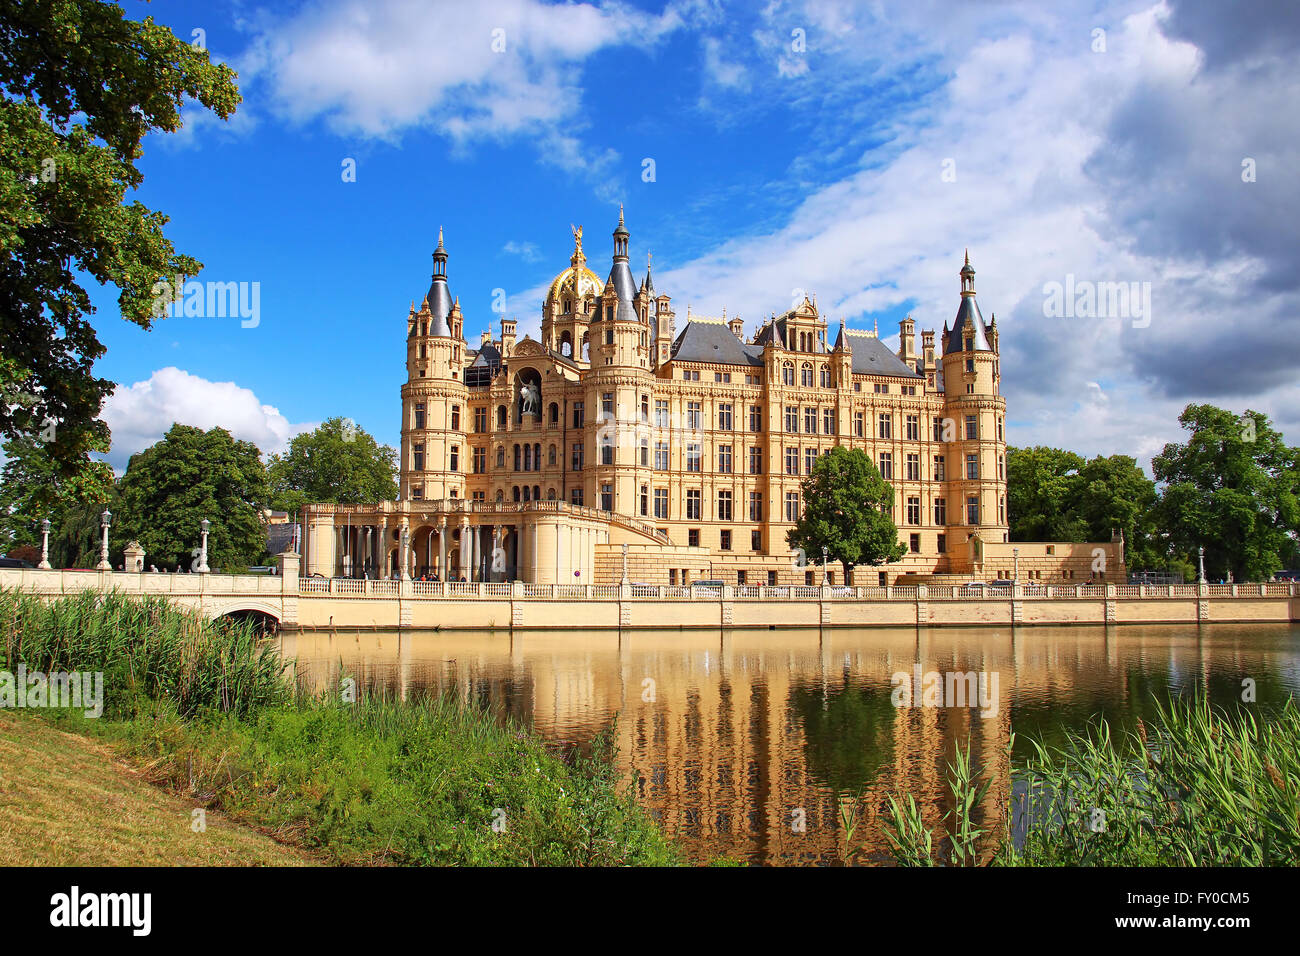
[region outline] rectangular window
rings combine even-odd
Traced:
[[[699,529],[688,529],[688,547],[700,547],[700,534]],[[683,583],[685,583],[685,574],[683,574]]]
[[[998,417],[996,426],[997,432],[997,440],[1000,442],[1004,440],[1004,423],[1002,419]]]
[[[733,518],[733,505],[732,492],[729,490],[720,490],[718,494],[716,519],[722,521],[731,521]]]
[[[798,424],[798,408],[794,406],[786,406],[785,411],[785,431],[789,433],[798,433],[799,429]]]
[[[614,397],[613,393],[602,393],[601,404],[601,421],[609,421],[615,419]]]
[[[421,430],[426,427],[425,408],[424,403],[416,403],[414,411],[415,418],[414,429]]]
[[[614,465],[614,445],[612,439],[608,436],[602,436],[599,441],[600,461],[602,465]]]
[[[581,487],[571,489],[571,503],[576,506],[584,506],[584,493]]]
[[[943,419],[940,417],[933,417],[932,420],[933,431],[932,438],[933,441],[943,441]]]
[[[942,481],[946,480],[945,471],[945,456],[939,455],[934,457],[933,461],[934,465],[934,480],[938,481]]]
[[[912,553],[920,553],[920,535],[916,533],[912,533],[909,537],[909,551]]]
[[[749,447],[748,470],[750,475],[758,475],[762,474],[762,449],[759,447]]]
[[[978,438],[978,421],[976,415],[965,415],[965,438],[968,440],[973,440]]]
[[[701,413],[702,403],[697,401],[692,401],[687,403],[687,418],[686,427],[691,430],[699,430],[701,427]]]
[[[416,485],[411,487],[411,496],[413,500],[423,500],[423,486],[419,485]]]
[[[799,494],[796,492],[787,492],[785,496],[785,520],[788,522],[797,522],[799,518]]]
[[[453,472],[458,471],[459,457],[459,445],[451,445],[449,455],[449,470]]]
[[[762,425],[762,411],[761,406],[749,406],[749,430],[753,432],[760,432],[763,430]]]
[[[817,434],[817,408],[804,408],[804,431],[808,434]]]
[[[854,413],[854,433],[855,437],[861,438],[865,437],[864,434],[865,417],[863,412],[859,411]]]
[[[575,401],[573,405],[573,428],[582,428],[584,425],[584,403],[580,401]]]
[[[654,488],[654,518],[661,519],[667,520],[669,516],[668,491],[666,488]]]
[[[640,421],[643,423],[649,423],[649,396],[644,394],[641,396],[640,415]]]
[[[728,431],[733,430],[733,406],[729,403],[719,404],[718,415],[718,429]]]
[[[754,522],[759,522],[763,520],[763,493],[750,491],[749,496],[749,521]]]
[[[910,453],[906,455],[906,479],[912,481],[920,481],[920,475],[919,454]]]
[[[777,585],[777,575],[776,571],[770,570],[767,573],[767,586],[774,587]]]
[[[1005,497],[999,497],[998,514],[998,524],[1005,524]]]
[[[907,498],[906,511],[906,515],[907,523],[911,525],[919,525],[921,522],[921,498],[913,496]]]
[[[456,431],[460,430],[460,406],[457,404],[453,404],[451,408],[451,430]]]
[[[905,429],[906,439],[910,441],[920,441],[920,419],[919,415],[910,414],[906,416]]]
[[[722,529],[720,532],[720,550],[727,551],[732,550],[732,532],[728,529]]]
[[[600,501],[600,509],[607,512],[613,512],[613,488],[612,484],[601,484]]]
[[[937,536],[937,552],[941,554],[946,553],[946,534],[940,532]]]
[[[979,500],[977,496],[969,496],[967,499],[967,524],[972,525],[979,525]]]
[[[979,475],[978,458],[978,454],[968,454],[966,457],[966,479],[978,479]]]
[[[813,448],[805,448],[804,452],[805,474],[811,474],[812,470],[817,458],[817,449]]]
[[[745,570],[737,570],[737,586],[746,586],[747,576]]]
[[[833,409],[823,409],[823,433],[829,435],[833,435],[837,433],[836,411]]]
[[[425,447],[423,443],[418,443],[413,446],[413,469],[418,472],[424,470],[424,455]]]
[[[878,438],[885,439],[892,439],[892,416],[888,413],[881,413],[878,417]]]
[[[718,447],[718,472],[728,474],[733,472],[733,450],[731,445],[722,445]]]
[[[941,526],[946,525],[946,499],[942,497],[935,499],[933,504],[934,516],[934,524]]]
[[[686,446],[686,453],[685,470],[689,472],[701,472],[702,446],[698,443],[688,443]]]
[[[789,447],[785,449],[785,473],[796,477],[799,473],[798,448],[794,447]]]
[[[654,466],[656,471],[667,471],[669,467],[669,456],[668,443],[665,441],[656,441],[655,446],[655,451]]]
[[[878,457],[879,470],[881,475],[887,482],[893,480],[892,461],[892,453],[886,452],[881,452]]]
[[[650,459],[649,450],[649,438],[642,438],[640,441],[640,465],[644,468],[648,468]]]
[[[487,472],[487,449],[483,447],[477,447],[472,449],[472,465],[474,473],[481,474]]]
[[[686,491],[686,499],[685,503],[686,509],[685,518],[688,520],[701,520],[702,502],[702,492],[696,489]]]
[[[879,383],[875,383],[873,389],[874,393],[881,394],[888,394],[890,390],[890,386],[886,383],[885,384]]]
[[[584,444],[581,442],[572,443],[572,457],[571,464],[572,470],[577,471],[582,470],[584,462]]]
[[[1000,455],[998,456],[998,476],[999,480],[1005,480],[1005,457]]]
[[[658,428],[668,428],[670,424],[669,402],[665,400],[655,400],[655,426]]]
[[[751,530],[751,550],[755,552],[760,552],[762,549],[762,539],[761,530],[757,528]]]
[[[487,429],[488,408],[484,407],[478,407],[474,409],[474,429],[475,433],[484,433]]]
[[[647,485],[641,485],[639,494],[640,516],[648,516],[649,510],[649,491]]]

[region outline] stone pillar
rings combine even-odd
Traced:
[[[502,547],[501,527],[494,525],[492,529],[492,547],[489,566],[490,574],[490,579],[494,578],[496,573],[501,573],[503,581],[506,573],[506,564]],[[495,570],[499,567],[499,571]]]
[[[469,523],[467,518],[461,517],[459,526],[461,534],[460,543],[460,566],[462,575],[469,581],[470,550],[471,544]]]
[[[399,579],[403,581],[410,580],[409,568],[410,564],[410,542],[409,525],[406,519],[403,519],[400,529],[401,531],[399,557],[400,572]]]
[[[439,519],[438,531],[439,537],[439,557],[437,569],[440,582],[445,582],[447,578],[447,521],[445,516]]]
[[[137,540],[132,540],[124,550],[124,556],[125,562],[124,567],[125,571],[138,573],[143,572],[145,551]]]

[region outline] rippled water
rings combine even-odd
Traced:
[[[875,859],[886,858],[884,837],[873,817],[891,791],[912,792],[933,821],[946,809],[945,763],[968,738],[976,764],[994,774],[986,811],[1006,804],[1013,763],[1027,751],[1027,737],[1059,741],[1064,731],[1103,715],[1117,731],[1153,714],[1155,700],[1200,690],[1222,705],[1240,705],[1244,680],[1254,681],[1258,707],[1275,706],[1300,689],[1300,625],[1214,625],[1201,628],[1169,627],[885,630],[582,632],[538,634],[320,632],[282,637],[285,655],[299,658],[299,681],[318,690],[337,682],[341,668],[363,685],[405,695],[423,691],[453,693],[528,723],[553,741],[583,744],[618,716],[619,760],[631,773],[640,800],[696,860],[725,855],[753,862],[790,865],[839,862],[847,846],[841,801],[861,795],[867,808],[851,840]],[[930,673],[983,673],[987,690],[983,708],[949,698],[939,706],[895,706],[895,685],[916,689],[918,664],[922,690]],[[1012,731],[1017,737],[1013,755],[1006,752]]]

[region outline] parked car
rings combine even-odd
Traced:
[[[0,557],[0,568],[17,569],[29,569],[34,567],[30,562],[20,559],[4,557]]]
[[[970,594],[983,593],[987,586],[986,582],[980,581],[971,581],[961,587],[961,590]]]
[[[1008,588],[1013,586],[1014,582],[1009,579],[998,579],[991,582],[989,586],[996,587],[1004,587]]]
[[[723,595],[724,582],[720,580],[702,580],[691,582],[690,586],[694,594],[698,595],[703,594],[720,597]]]

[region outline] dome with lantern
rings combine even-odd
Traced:
[[[562,314],[573,312],[582,303],[600,296],[605,285],[594,272],[587,268],[585,255],[582,248],[582,227],[573,228],[575,244],[570,266],[554,278],[547,293],[546,306],[548,311],[555,310]]]

